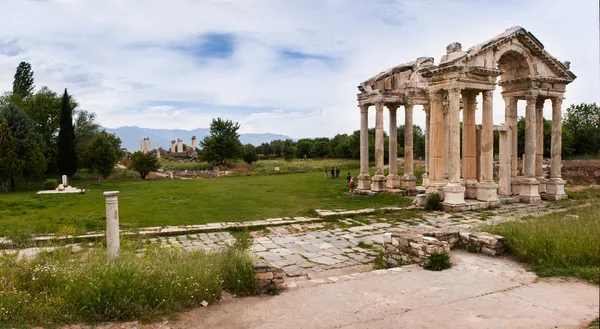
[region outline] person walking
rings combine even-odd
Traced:
[[[330,170],[331,178],[334,179],[335,179],[335,168],[333,167],[331,167],[331,172]]]
[[[328,177],[328,170],[329,169],[325,168],[325,179],[329,178]]]
[[[355,189],[355,184],[353,178],[351,178],[350,181],[349,186],[350,188],[349,193],[354,193]]]
[[[346,178],[346,183],[349,183],[352,177],[351,178],[351,174],[349,171]]]
[[[340,168],[338,167],[336,167],[336,179],[339,178],[340,170]]]

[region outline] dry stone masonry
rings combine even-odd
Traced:
[[[362,193],[402,189],[411,196],[417,193],[413,168],[413,111],[415,106],[421,106],[426,115],[425,144],[425,171],[422,188],[429,194],[438,192],[443,198],[445,210],[460,211],[500,205],[500,198],[513,197],[524,203],[538,203],[541,199],[556,200],[567,198],[564,189],[565,182],[561,177],[561,140],[562,102],[566,88],[576,77],[570,70],[570,62],[560,62],[546,51],[540,41],[522,27],[516,26],[493,38],[463,51],[461,43],[451,42],[436,66],[432,57],[419,57],[415,61],[399,65],[376,75],[359,85],[358,103],[361,115],[360,142],[360,174],[358,178],[358,188]],[[389,140],[390,159],[389,174],[384,177],[383,114],[385,106],[390,112],[390,131],[395,131],[397,110],[403,106],[405,117],[405,170],[402,178],[397,175],[397,135],[391,134]],[[552,107],[552,121],[551,170],[548,178],[543,171],[543,108],[546,100],[550,100]],[[518,134],[517,123],[517,104],[519,100],[526,100],[526,117],[524,167],[519,171],[517,149]],[[369,175],[368,110],[372,105],[376,109],[375,136],[375,176]],[[505,123],[499,127],[493,124],[493,95],[496,85],[500,85],[505,103]],[[494,181],[493,168],[493,130],[500,131],[500,159],[499,182]],[[482,125],[475,125],[476,97],[481,95]],[[461,156],[460,111],[463,111],[462,158]]]

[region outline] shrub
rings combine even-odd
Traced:
[[[156,156],[152,153],[145,153],[138,151],[131,155],[131,161],[129,169],[137,171],[140,175],[143,180],[150,172],[155,171],[160,168],[160,164]]]
[[[429,256],[429,258],[423,267],[428,270],[433,271],[442,271],[442,270],[450,268],[451,266],[450,260],[448,255],[446,254],[441,254],[435,253]]]
[[[46,179],[44,182],[44,186],[46,190],[53,190],[57,188],[57,180],[55,179]]]
[[[442,210],[442,201],[440,195],[437,193],[432,193],[427,197],[426,202],[424,209],[426,210],[433,211],[437,211]]]

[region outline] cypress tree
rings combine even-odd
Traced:
[[[18,66],[16,72],[14,76],[13,89],[13,93],[18,95],[22,98],[26,98],[32,94],[34,87],[34,81],[32,68],[30,63],[26,62],[21,62]]]
[[[77,171],[77,157],[75,145],[75,137],[71,106],[69,101],[70,99],[66,88],[62,97],[62,103],[59,118],[59,122],[58,147],[57,164],[60,174],[70,177]]]

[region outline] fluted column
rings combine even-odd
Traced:
[[[481,167],[482,181],[478,185],[477,200],[484,201],[490,202],[490,205],[498,205],[497,189],[498,185],[494,183],[493,174],[493,91],[483,91],[482,118],[481,141]]]
[[[511,194],[515,195],[519,195],[519,184],[520,178],[518,178],[518,117],[517,108],[518,98],[509,96],[503,96],[505,104],[505,123],[509,128],[511,136],[509,139],[510,143],[509,147],[510,153],[510,165],[511,187]]]
[[[404,137],[405,144],[404,145],[404,161],[405,159],[404,168],[405,166],[404,174],[402,177],[402,183],[407,195],[417,195],[416,184],[416,176],[414,175],[413,142],[413,104],[405,104],[405,114]]]
[[[427,187],[427,193],[443,193],[444,179],[444,138],[445,134],[444,127],[444,121],[442,97],[441,91],[435,91],[430,93],[430,100],[431,104],[430,111],[430,123],[429,156],[429,184]]]
[[[536,142],[536,115],[535,111],[537,99],[537,94],[531,94],[526,97],[527,103],[526,107],[525,130],[525,143],[524,170],[525,178],[520,181],[520,186],[519,197],[522,202],[531,203],[535,203],[540,200],[539,191],[539,183],[535,178],[535,164]]]
[[[546,196],[552,200],[557,200],[567,198],[567,196],[564,191],[565,182],[561,177],[561,163],[562,141],[562,115],[561,111],[563,99],[562,96],[557,98],[552,98],[552,128],[551,151],[551,169],[550,178],[547,183]]]
[[[425,168],[424,173],[422,177],[422,182],[425,187],[428,185],[429,179],[429,154],[430,126],[430,106],[428,105],[424,105],[423,108],[426,116],[425,131]]]
[[[446,166],[448,169],[448,185],[444,187],[444,195],[445,193],[444,204],[452,206],[462,205],[465,204],[464,195],[465,189],[460,182],[460,174],[461,170],[460,165],[460,119],[459,115],[460,109],[460,103],[461,89],[458,87],[453,87],[448,92],[449,105],[448,114],[448,161]]]
[[[383,117],[384,103],[376,103],[376,119],[375,142],[375,160],[376,170],[375,174],[372,179],[372,184],[371,189],[374,191],[386,191],[386,185],[385,183],[386,179],[384,175],[384,140]]]
[[[369,172],[369,155],[368,132],[368,105],[361,105],[360,108],[361,117],[360,138],[360,174],[358,177],[358,189],[367,190],[371,190],[371,178]]]
[[[443,139],[444,145],[444,161],[446,165],[448,163],[449,141],[449,136],[450,132],[449,127],[449,104],[444,104],[443,108],[444,110],[444,125],[443,123],[444,135]],[[448,179],[449,175],[448,166],[444,166],[444,179]]]
[[[545,98],[538,98],[536,104],[536,146],[535,169],[535,176],[539,183],[539,193],[545,193],[546,189],[546,183],[543,170],[543,164],[544,142],[544,126],[543,109]]]
[[[386,185],[388,189],[400,189],[400,178],[397,174],[397,131],[397,110],[399,106],[395,104],[387,104],[389,111],[390,122],[389,123],[389,172],[386,178]]]
[[[466,197],[473,199],[477,198],[477,174],[476,151],[477,146],[476,143],[476,125],[475,121],[476,101],[477,92],[471,91],[465,91],[463,94],[463,102],[464,106],[463,113],[463,129],[462,152],[462,176],[465,181],[466,193]]]

